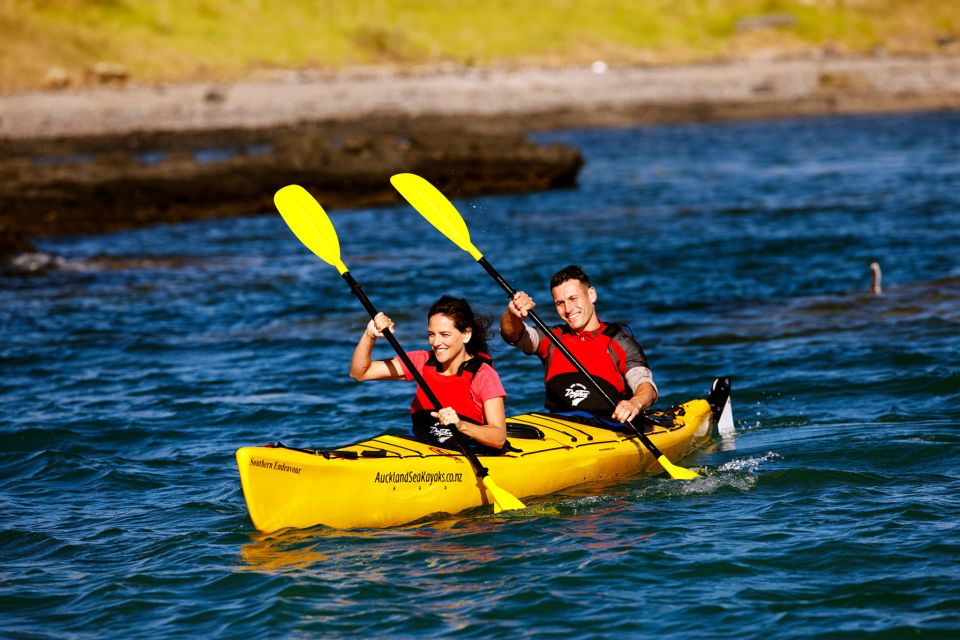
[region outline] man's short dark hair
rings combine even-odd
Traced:
[[[569,265],[560,270],[551,277],[550,284],[551,290],[569,280],[577,280],[587,287],[592,286],[586,273],[577,265]]]

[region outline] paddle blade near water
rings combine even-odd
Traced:
[[[341,275],[348,271],[340,256],[340,246],[336,232],[327,214],[313,196],[299,185],[288,185],[277,191],[274,197],[275,204],[282,217],[298,239],[323,261],[335,267]]]
[[[671,478],[677,480],[691,480],[701,477],[699,474],[689,469],[673,464],[667,459],[665,455],[659,455],[658,461]]]
[[[392,185],[414,208],[436,228],[459,247],[471,255],[476,261],[483,257],[479,250],[471,243],[469,231],[462,217],[449,199],[427,180],[415,174],[403,173],[394,175],[390,179]]]
[[[494,514],[507,510],[519,510],[527,508],[519,499],[497,485],[489,475],[482,478],[484,485],[491,494],[494,501]]]

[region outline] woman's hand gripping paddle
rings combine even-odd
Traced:
[[[323,261],[336,268],[372,318],[376,316],[378,312],[364,292],[358,282],[353,278],[340,256],[340,248],[335,229],[322,207],[305,189],[297,185],[289,185],[279,190],[275,195],[274,201],[282,217],[299,240]],[[461,451],[470,462],[477,476],[481,480],[493,499],[495,513],[505,510],[522,509],[526,506],[517,498],[497,485],[476,456],[469,448],[464,437],[454,425],[449,426]],[[427,397],[437,410],[441,409],[441,404],[389,329],[384,329],[383,333]]]
[[[435,227],[456,245],[471,255],[504,290],[511,297],[517,292],[487,261],[476,247],[471,243],[468,229],[462,217],[451,202],[435,187],[422,177],[413,174],[405,173],[392,176],[391,183],[404,198],[424,217]],[[654,456],[671,477],[675,479],[692,479],[700,476],[697,473],[671,463],[646,435],[629,420],[627,423],[641,442]],[[617,403],[607,394],[593,377],[561,342],[554,340],[556,347],[613,408]],[[549,329],[534,311],[530,311],[529,316],[544,334],[549,335]]]

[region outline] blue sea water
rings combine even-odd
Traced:
[[[614,484],[582,486],[534,501],[529,513],[495,516],[483,508],[385,530],[339,531],[321,527],[259,535],[247,516],[233,455],[237,447],[279,440],[293,446],[330,447],[404,425],[412,387],[403,383],[354,384],[346,375],[350,354],[367,318],[336,272],[303,248],[276,214],[150,228],[103,235],[40,239],[48,258],[0,276],[0,636],[16,638],[205,637],[358,637],[955,638],[960,629],[960,112],[563,131],[537,137],[580,147],[588,162],[576,189],[456,201],[476,244],[511,283],[536,295],[549,318],[546,280],[559,266],[578,262],[594,277],[603,319],[629,322],[646,350],[661,391],[660,407],[705,395],[715,374],[732,376],[737,435],[683,462],[706,471],[691,483],[638,477]],[[482,270],[406,206],[331,212],[347,264],[373,300],[398,322],[397,336],[410,349],[425,344],[425,309],[441,293],[463,294],[491,315],[502,310],[503,294]],[[494,350],[513,414],[537,409],[542,391],[540,364],[496,344]],[[869,293],[869,265],[883,266],[883,294]]]

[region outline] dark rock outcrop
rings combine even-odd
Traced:
[[[148,132],[68,138],[0,141],[0,227],[31,236],[102,232],[151,224],[271,212],[273,193],[285,184],[298,183],[310,190],[325,207],[338,208],[394,203],[401,200],[388,182],[393,173],[412,172],[425,176],[452,197],[492,193],[532,191],[573,185],[584,160],[578,150],[556,145],[537,145],[521,134],[479,124],[472,130],[459,122],[398,120],[367,123],[312,123],[263,129],[232,129],[180,132]]]

